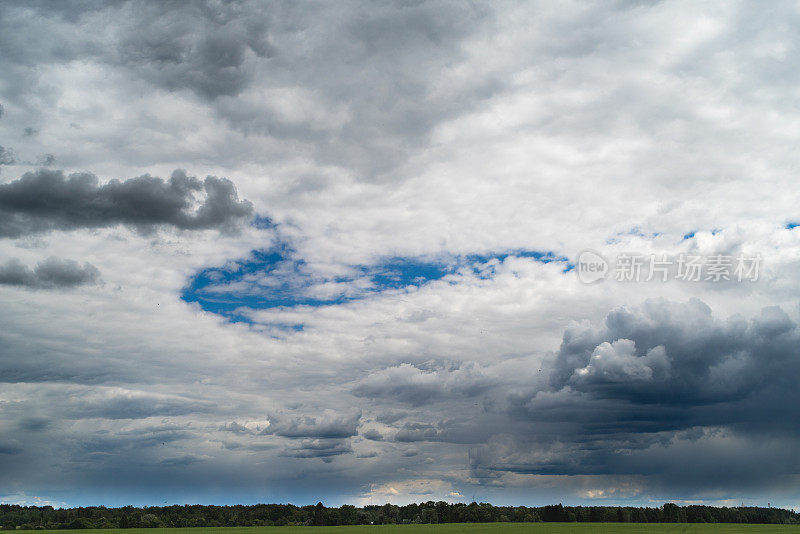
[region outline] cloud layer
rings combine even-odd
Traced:
[[[0,10],[0,436],[0,489],[35,501],[80,504],[288,501],[334,504],[436,499],[535,504],[587,502],[649,504],[670,499],[795,506],[800,496],[796,392],[800,281],[800,199],[795,176],[800,117],[796,87],[800,17],[795,5],[756,6],[741,2],[580,4],[336,3],[316,6],[242,1],[171,4],[126,0],[112,3],[2,2]],[[620,254],[762,256],[758,282],[581,282],[573,266],[584,248],[610,259]]]

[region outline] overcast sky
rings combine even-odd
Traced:
[[[800,506],[800,226],[800,158],[800,10],[794,2],[192,2],[5,2],[0,3],[0,502],[54,505],[272,502],[356,504],[437,500],[515,504],[660,504],[666,501]],[[681,279],[678,271],[622,281],[625,253],[638,259],[698,257],[704,269],[699,281]],[[606,276],[589,285],[579,275],[583,250],[607,262]],[[734,270],[741,258],[759,261],[742,281]],[[731,260],[727,277],[713,276],[711,262]]]

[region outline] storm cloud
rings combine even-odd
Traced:
[[[569,390],[598,399],[619,400],[632,405],[669,406],[692,408],[717,407],[721,404],[742,402],[771,388],[789,396],[794,390],[785,378],[800,370],[800,333],[795,322],[779,307],[765,307],[759,315],[749,320],[735,316],[725,321],[714,319],[710,307],[695,298],[687,303],[675,303],[664,300],[649,300],[640,308],[621,308],[610,312],[601,328],[574,327],[568,330],[556,359],[552,386],[559,391]]]
[[[168,180],[146,175],[122,181],[114,180],[102,185],[94,174],[77,173],[66,176],[62,171],[41,169],[23,174],[20,179],[0,186],[0,237],[17,237],[56,230],[72,230],[80,228],[99,228],[121,224],[130,225],[142,231],[150,231],[159,226],[168,226],[183,230],[215,229],[229,231],[252,214],[252,205],[247,201],[239,200],[234,184],[228,179],[209,176],[203,180],[188,176],[184,171],[176,170]],[[202,200],[194,210],[195,195],[202,195]]]
[[[681,304],[660,299],[647,301],[641,307],[625,307],[610,311],[602,325],[579,324],[568,328],[553,363],[550,386],[532,393],[508,396],[508,415],[515,425],[492,437],[489,444],[471,449],[472,467],[478,477],[499,472],[586,475],[617,474],[656,476],[654,484],[708,489],[737,481],[746,485],[766,482],[779,473],[794,473],[800,465],[789,452],[800,443],[800,399],[793,381],[800,371],[800,329],[781,308],[768,307],[751,320],[737,315],[725,320],[716,319],[707,305],[696,299]],[[780,461],[766,462],[772,454]],[[729,466],[739,465],[734,473]]]

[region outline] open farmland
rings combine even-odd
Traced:
[[[229,527],[150,529],[105,529],[44,531],[62,534],[68,533],[101,534],[271,534],[275,533],[296,534],[429,534],[437,533],[448,534],[462,533],[477,534],[669,534],[779,534],[800,533],[800,526],[794,525],[750,524],[650,523],[484,523],[453,523],[447,524],[395,525],[316,527],[306,526],[266,527]]]

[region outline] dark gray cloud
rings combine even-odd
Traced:
[[[85,285],[96,285],[100,280],[100,271],[88,262],[81,265],[76,261],[51,257],[38,263],[32,270],[15,259],[10,260],[5,264],[0,266],[0,284],[22,286],[33,288],[67,288]]]
[[[326,411],[322,413],[313,415],[298,415],[274,414],[269,417],[270,424],[265,433],[291,438],[341,439],[356,436],[362,413],[359,409],[348,413],[339,413],[332,411]]]
[[[513,424],[487,444],[473,448],[470,455],[475,475],[489,477],[498,472],[549,474],[616,474],[651,475],[670,487],[697,490],[737,483],[750,484],[765,483],[780,473],[797,472],[800,464],[789,451],[800,444],[800,396],[793,382],[800,372],[800,330],[787,314],[777,307],[765,307],[759,316],[749,320],[735,316],[725,321],[714,318],[709,307],[695,298],[685,304],[651,299],[638,308],[620,308],[609,313],[603,325],[577,324],[566,331],[553,365],[550,388],[508,397],[508,414]]]
[[[635,404],[698,407],[740,401],[766,388],[785,387],[784,373],[800,370],[800,361],[796,342],[800,337],[795,323],[778,307],[765,308],[759,316],[749,321],[739,316],[722,322],[714,318],[709,307],[696,298],[685,304],[656,300],[647,301],[641,309],[620,308],[608,314],[604,326],[597,329],[578,327],[567,332],[558,355],[552,380],[553,387],[558,390],[566,388],[601,399],[623,400]]]
[[[184,230],[216,229],[230,231],[243,219],[253,214],[251,202],[239,200],[234,184],[228,179],[209,176],[203,180],[189,176],[183,171],[176,169],[168,180],[146,175],[124,181],[114,180],[100,186],[97,176],[87,173],[78,173],[67,176],[61,171],[42,169],[22,175],[20,179],[0,186],[0,237],[16,237],[55,230],[65,230],[106,227],[121,224],[130,225],[147,232],[158,226],[169,226]],[[198,208],[192,209],[195,195],[203,193],[204,197]]]
[[[267,58],[271,51],[267,26],[269,18],[259,10],[244,6],[229,6],[199,3],[184,6],[180,9],[167,9],[157,4],[143,4],[138,11],[139,15],[131,25],[126,25],[114,51],[106,59],[133,69],[142,77],[169,90],[188,89],[205,98],[212,99],[225,95],[236,95],[250,82],[254,73],[252,58]],[[252,19],[246,15],[255,15]]]

